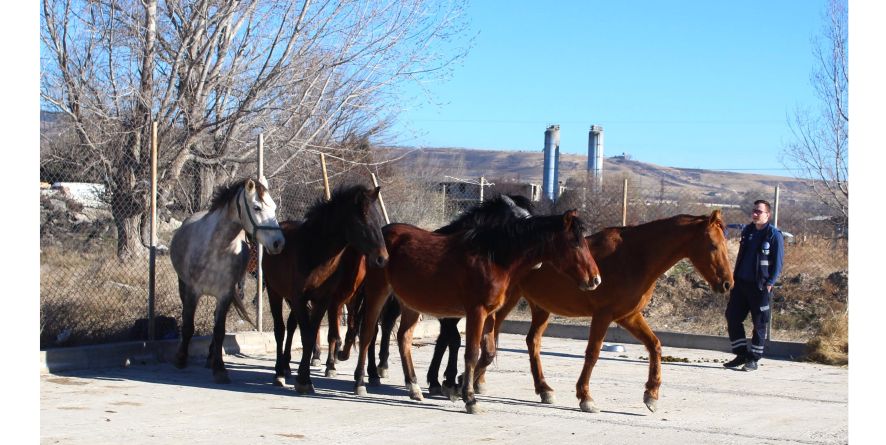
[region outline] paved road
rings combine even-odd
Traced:
[[[545,337],[543,367],[549,384],[558,392],[555,405],[541,405],[534,393],[522,337],[503,333],[497,362],[488,373],[489,394],[478,396],[485,412],[478,415],[465,414],[463,403],[441,398],[426,398],[422,403],[410,401],[404,388],[398,354],[393,347],[391,377],[364,398],[352,395],[354,358],[339,365],[339,376],[325,379],[321,368],[313,368],[316,395],[299,395],[290,389],[272,386],[273,357],[268,355],[226,355],[233,384],[216,386],[198,359],[187,370],[177,370],[167,363],[136,363],[126,367],[41,375],[41,443],[49,444],[272,443],[420,444],[425,443],[603,443],[622,444],[753,443],[758,444],[793,443],[816,444],[848,442],[848,372],[846,368],[773,360],[762,360],[760,370],[750,373],[726,370],[712,360],[727,358],[720,352],[664,347],[664,355],[689,359],[690,363],[665,363],[659,410],[651,414],[641,402],[647,370],[645,348],[628,344],[624,353],[603,352],[591,380],[591,392],[602,412],[595,414],[581,412],[573,392],[585,349],[584,341]],[[419,375],[425,374],[433,348],[418,342],[413,353]]]

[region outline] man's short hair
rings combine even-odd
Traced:
[[[754,202],[754,204],[755,208],[758,204],[764,204],[766,207],[766,211],[769,212],[771,211],[771,206],[769,202],[765,200],[758,200]]]

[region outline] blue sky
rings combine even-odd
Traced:
[[[539,6],[539,2],[474,1],[469,10],[471,26],[479,34],[471,51],[449,80],[423,85],[431,92],[431,103],[417,101],[401,116],[395,127],[397,145],[438,147],[442,146],[510,150],[541,150],[546,125],[560,124],[561,152],[586,154],[588,130],[591,124],[604,126],[606,156],[627,152],[638,161],[677,167],[733,170],[788,175],[779,159],[779,151],[791,138],[787,117],[798,106],[816,104],[809,78],[814,65],[811,38],[823,27],[824,0],[716,2],[712,1],[568,1]],[[419,96],[417,87],[406,92],[412,97]]]

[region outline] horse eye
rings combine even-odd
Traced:
[[[261,211],[261,207],[259,206],[255,206],[254,209],[256,211]]]

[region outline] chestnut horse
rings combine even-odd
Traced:
[[[482,225],[498,225],[505,224],[518,218],[526,218],[532,216],[534,211],[531,201],[524,196],[501,194],[469,209],[449,224],[433,231],[440,234],[451,234]],[[452,398],[456,397],[457,355],[461,339],[457,325],[461,318],[439,318],[440,331],[435,346],[433,358],[427,376],[429,395],[441,395],[445,393]],[[387,376],[390,338],[394,324],[401,313],[399,301],[392,295],[384,305],[379,322],[381,327],[381,339],[377,366],[374,351],[376,338],[372,339],[369,349],[367,372],[371,382]],[[354,338],[359,328],[359,315],[349,319],[348,334],[341,357],[347,358],[347,352],[354,343]],[[438,381],[439,368],[443,355],[448,349],[449,357],[443,384]],[[351,309],[354,314],[362,307],[363,299],[357,299]]]
[[[382,229],[390,257],[387,267],[368,271],[364,282],[365,302],[360,339],[370,339],[374,336],[380,311],[389,294],[394,291],[402,306],[401,324],[398,333],[398,343],[406,384],[412,399],[421,400],[422,394],[417,382],[411,357],[412,333],[422,312],[441,318],[467,316],[465,364],[466,381],[472,381],[478,359],[483,334],[491,333],[492,323],[485,323],[490,316],[503,305],[509,286],[523,278],[538,263],[545,262],[564,272],[569,286],[582,290],[590,290],[601,282],[600,277],[583,235],[583,223],[572,209],[562,215],[530,217],[499,226],[480,226],[450,235],[437,234],[406,224],[391,224]],[[369,342],[361,340],[359,357],[355,372],[355,394],[365,394],[364,369]],[[468,413],[478,412],[472,385],[464,385],[462,395]],[[489,335],[483,349],[492,358],[495,352],[494,339]]]
[[[563,274],[547,266],[532,271],[514,288],[495,320],[495,336],[499,334],[502,321],[518,302],[521,295],[527,300],[532,312],[531,326],[526,338],[536,393],[540,395],[543,403],[553,403],[553,390],[545,383],[540,360],[541,339],[551,313],[569,317],[592,317],[584,365],[576,386],[576,394],[583,412],[598,412],[589,390],[589,380],[609,325],[614,321],[643,343],[649,352],[649,373],[643,400],[650,411],[655,411],[661,383],[661,344],[643,316],[642,311],[651,299],[657,278],[683,258],[687,258],[717,293],[727,292],[733,283],[732,268],[729,261],[722,217],[718,209],[707,216],[680,215],[635,226],[608,228],[588,237],[588,244],[605,280],[593,293],[578,292],[564,283]],[[478,369],[476,382],[482,382],[484,369]]]
[[[275,368],[275,385],[285,386],[285,377],[290,373],[289,363],[294,329],[298,324],[303,349],[295,387],[298,392],[311,393],[314,389],[310,377],[310,359],[322,317],[330,307],[337,308],[352,295],[362,278],[364,260],[370,267],[383,268],[389,259],[381,230],[383,220],[377,206],[379,188],[370,190],[363,186],[355,186],[344,189],[337,189],[328,202],[318,202],[308,211],[304,222],[284,222],[280,224],[287,243],[279,255],[269,257],[262,265],[269,298],[269,304],[274,321],[277,358]],[[282,315],[282,302],[284,298],[291,308],[288,326],[284,326]],[[287,335],[284,348],[284,327]],[[338,327],[336,322],[329,328]]]
[[[194,314],[201,295],[210,295],[216,298],[213,334],[207,359],[207,367],[212,368],[213,378],[216,383],[229,383],[230,379],[224,365],[222,354],[226,315],[232,302],[242,316],[251,322],[242,305],[236,285],[243,279],[248,260],[247,240],[257,240],[263,244],[270,254],[276,254],[283,250],[285,242],[276,219],[276,206],[265,185],[260,181],[245,179],[226,187],[219,187],[215,191],[208,211],[197,212],[186,219],[173,236],[170,245],[170,258],[178,279],[180,297],[182,302],[182,336],[174,363],[176,367],[183,368],[187,366],[189,344],[194,332]]]

